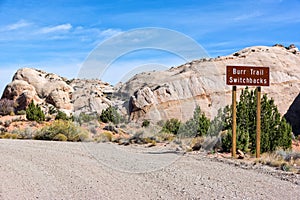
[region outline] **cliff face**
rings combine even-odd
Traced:
[[[199,105],[204,112],[211,118],[216,115],[218,109],[223,107],[231,103],[231,87],[225,85],[225,73],[226,65],[238,65],[263,66],[270,67],[270,87],[263,87],[262,92],[267,94],[275,100],[281,114],[286,114],[288,121],[295,125],[300,123],[299,101],[295,98],[299,95],[300,87],[300,54],[297,48],[292,45],[288,48],[278,45],[272,47],[260,46],[246,48],[231,55],[222,57],[197,60],[165,71],[144,72],[136,75],[124,84],[120,84],[114,88],[108,84],[97,80],[68,80],[54,74],[48,73],[38,70],[26,68],[21,69],[16,72],[11,83],[7,85],[2,97],[15,100],[19,105],[19,110],[24,109],[32,99],[46,108],[51,105],[67,112],[97,112],[99,113],[110,105],[117,105],[123,112],[127,112],[133,121],[148,119],[154,122],[173,118],[177,118],[184,121],[191,117],[196,106]],[[240,90],[244,87],[237,87]]]
[[[124,98],[130,97],[129,110],[132,119],[137,120],[145,118],[155,121],[162,119],[175,118],[186,120],[190,118],[196,105],[199,105],[204,112],[210,117],[215,116],[219,108],[231,103],[231,87],[225,85],[225,75],[226,65],[238,65],[263,66],[270,67],[270,87],[263,87],[262,91],[274,99],[281,113],[285,115],[290,105],[298,95],[300,90],[300,54],[297,48],[292,45],[288,48],[278,45],[273,47],[259,46],[246,48],[231,55],[212,59],[207,59],[197,60],[169,70],[161,72],[149,72],[136,75],[118,89],[119,94]],[[244,87],[237,87],[240,90]]]

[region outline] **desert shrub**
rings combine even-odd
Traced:
[[[105,123],[111,122],[115,124],[116,124],[120,123],[121,117],[120,115],[114,107],[111,106],[106,109],[102,110],[100,117],[100,120]]]
[[[150,144],[149,147],[156,146],[156,140],[154,138],[150,137],[146,137],[145,139],[144,137],[144,143],[146,144]]]
[[[95,134],[93,135],[97,134],[97,129],[96,125],[92,124],[88,126],[89,131],[93,134]]]
[[[162,132],[164,132],[171,133],[175,135],[177,134],[179,129],[181,125],[181,121],[177,119],[173,118],[168,120],[167,120],[163,126],[162,128]]]
[[[104,132],[102,133],[105,137],[105,139],[106,137],[108,141],[112,141],[112,136],[114,135],[110,132]]]
[[[79,123],[81,126],[83,123],[87,123],[90,122],[94,120],[98,120],[98,115],[96,114],[91,114],[83,113],[78,114],[80,115],[74,116],[73,117],[73,121],[75,121]]]
[[[17,139],[18,137],[18,135],[14,133],[6,133],[1,137],[4,139]]]
[[[156,124],[161,127],[163,127],[163,126],[165,122],[163,120],[159,120]]]
[[[113,133],[109,131],[105,131],[103,132],[96,138],[94,139],[98,142],[108,142],[112,141],[113,134],[111,134]]]
[[[190,146],[194,152],[195,151],[200,150],[202,147],[205,139],[203,138],[205,137],[194,137],[191,142],[190,145]]]
[[[89,133],[84,130],[81,129],[80,132],[75,135],[75,137],[71,138],[70,142],[71,141],[76,142],[80,142],[89,141]]]
[[[57,113],[56,117],[55,115],[55,120],[60,120],[58,119],[64,120],[68,120],[69,118],[66,113],[65,113],[62,111],[58,110]]]
[[[26,115],[26,111],[25,110],[21,110],[17,112],[17,115]]]
[[[56,135],[53,139],[55,141],[66,141],[69,139],[63,134],[60,133]]]
[[[17,129],[12,131],[12,133],[17,134],[19,139],[32,139],[35,132],[32,128],[26,127],[28,128],[22,129]]]
[[[194,137],[205,136],[207,133],[210,126],[210,121],[201,110],[199,106],[198,105],[194,111],[193,117],[181,126],[179,130],[179,135],[182,137]]]
[[[9,127],[12,122],[11,120],[6,120],[4,123],[4,127]]]
[[[143,144],[144,142],[144,131],[139,131],[135,133],[129,138],[130,143]]]
[[[266,94],[262,96],[261,103],[261,153],[271,151],[277,150],[275,149],[281,146],[284,150],[290,148],[292,143],[292,132],[291,126],[287,123],[285,119],[281,117],[275,104],[273,99],[269,99]],[[237,148],[244,151],[250,151],[254,154],[256,146],[256,98],[255,91],[249,91],[247,87],[245,90],[243,90],[240,96],[240,100],[237,104]],[[231,117],[232,115],[232,108],[228,106],[223,109],[223,112],[219,112],[213,121],[211,132],[213,135],[214,131],[222,131],[227,130],[225,134],[222,135],[222,146],[224,151],[230,151],[231,146],[232,134],[232,129],[231,131],[232,123]]]
[[[57,109],[53,106],[50,106],[49,109],[49,111],[48,111],[50,115],[52,115],[56,113],[57,113]]]
[[[1,99],[0,102],[0,115],[8,115],[14,112],[16,105],[14,101],[12,100],[11,100],[4,98],[5,99]]]
[[[300,165],[300,153],[295,152],[291,151],[287,151],[282,149],[279,149],[273,152],[267,152],[262,154],[260,159],[255,161],[257,162],[274,167],[275,167],[284,171],[291,171],[295,173],[299,173],[300,171],[299,167]]]
[[[37,121],[35,122],[45,121],[45,115],[41,109],[41,107],[37,105],[36,106],[32,100],[31,102],[28,106],[26,110],[26,118],[31,121]]]
[[[87,139],[88,135],[86,132],[79,127],[75,125],[72,121],[66,120],[55,120],[52,124],[48,125],[45,126],[37,131],[34,137],[34,139],[43,140],[53,140],[56,135],[58,134],[62,134],[66,136],[68,141],[82,141],[86,139]],[[87,134],[87,138],[86,136]]]
[[[160,132],[154,135],[156,136],[156,137],[159,142],[164,141],[173,141],[175,139],[175,135],[171,133],[167,132]]]
[[[143,119],[142,126],[142,127],[146,127],[144,128],[149,127],[150,123],[150,121],[146,119],[144,121]]]
[[[3,127],[0,127],[0,134],[7,132],[7,128]]]

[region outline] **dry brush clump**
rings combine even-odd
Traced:
[[[288,151],[287,151],[283,149],[279,149],[273,152],[267,152],[262,154],[261,157],[262,158],[257,159],[256,162],[283,170],[283,171],[287,171],[296,173],[300,173],[300,152]]]
[[[18,139],[19,135],[18,137],[18,134],[6,132],[5,133],[1,133],[0,135],[0,139]]]
[[[18,139],[32,139],[34,136],[36,132],[36,130],[31,127],[25,127],[27,128],[22,128],[16,129],[12,131],[13,134],[17,134],[18,135]]]
[[[0,102],[0,115],[14,115],[15,107],[16,109],[17,105],[13,100],[11,100],[4,98],[5,99],[1,99]]]
[[[57,138],[62,138],[58,136],[57,135],[61,134],[67,137],[67,141],[73,141],[75,142],[80,141],[84,141],[89,140],[89,134],[87,131],[76,125],[71,121],[69,120],[55,120],[52,124],[48,125],[46,125],[37,131],[34,137],[34,139],[41,140],[54,140],[55,136]]]
[[[110,131],[105,131],[103,132],[98,134],[94,137],[94,141],[99,142],[111,142],[113,139],[113,133]]]

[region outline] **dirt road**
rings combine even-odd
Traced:
[[[182,154],[173,150],[155,147],[149,148],[134,146],[119,146],[115,144],[54,142],[22,140],[0,140],[0,199],[119,199],[249,199],[300,199],[300,186],[253,170],[246,170],[230,165],[193,155]]]

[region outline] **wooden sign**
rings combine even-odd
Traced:
[[[229,85],[233,85],[254,86],[268,86],[270,85],[269,74],[269,67],[262,67],[242,66],[227,66],[226,69],[226,84]]]
[[[226,66],[226,85],[232,85],[232,142],[232,157],[236,158],[236,140],[237,136],[236,131],[237,124],[236,119],[236,97],[237,85],[248,86],[257,86],[256,94],[257,96],[257,100],[256,133],[256,158],[260,158],[260,149],[261,127],[261,86],[270,86],[269,73],[269,67],[265,67],[243,66]]]

